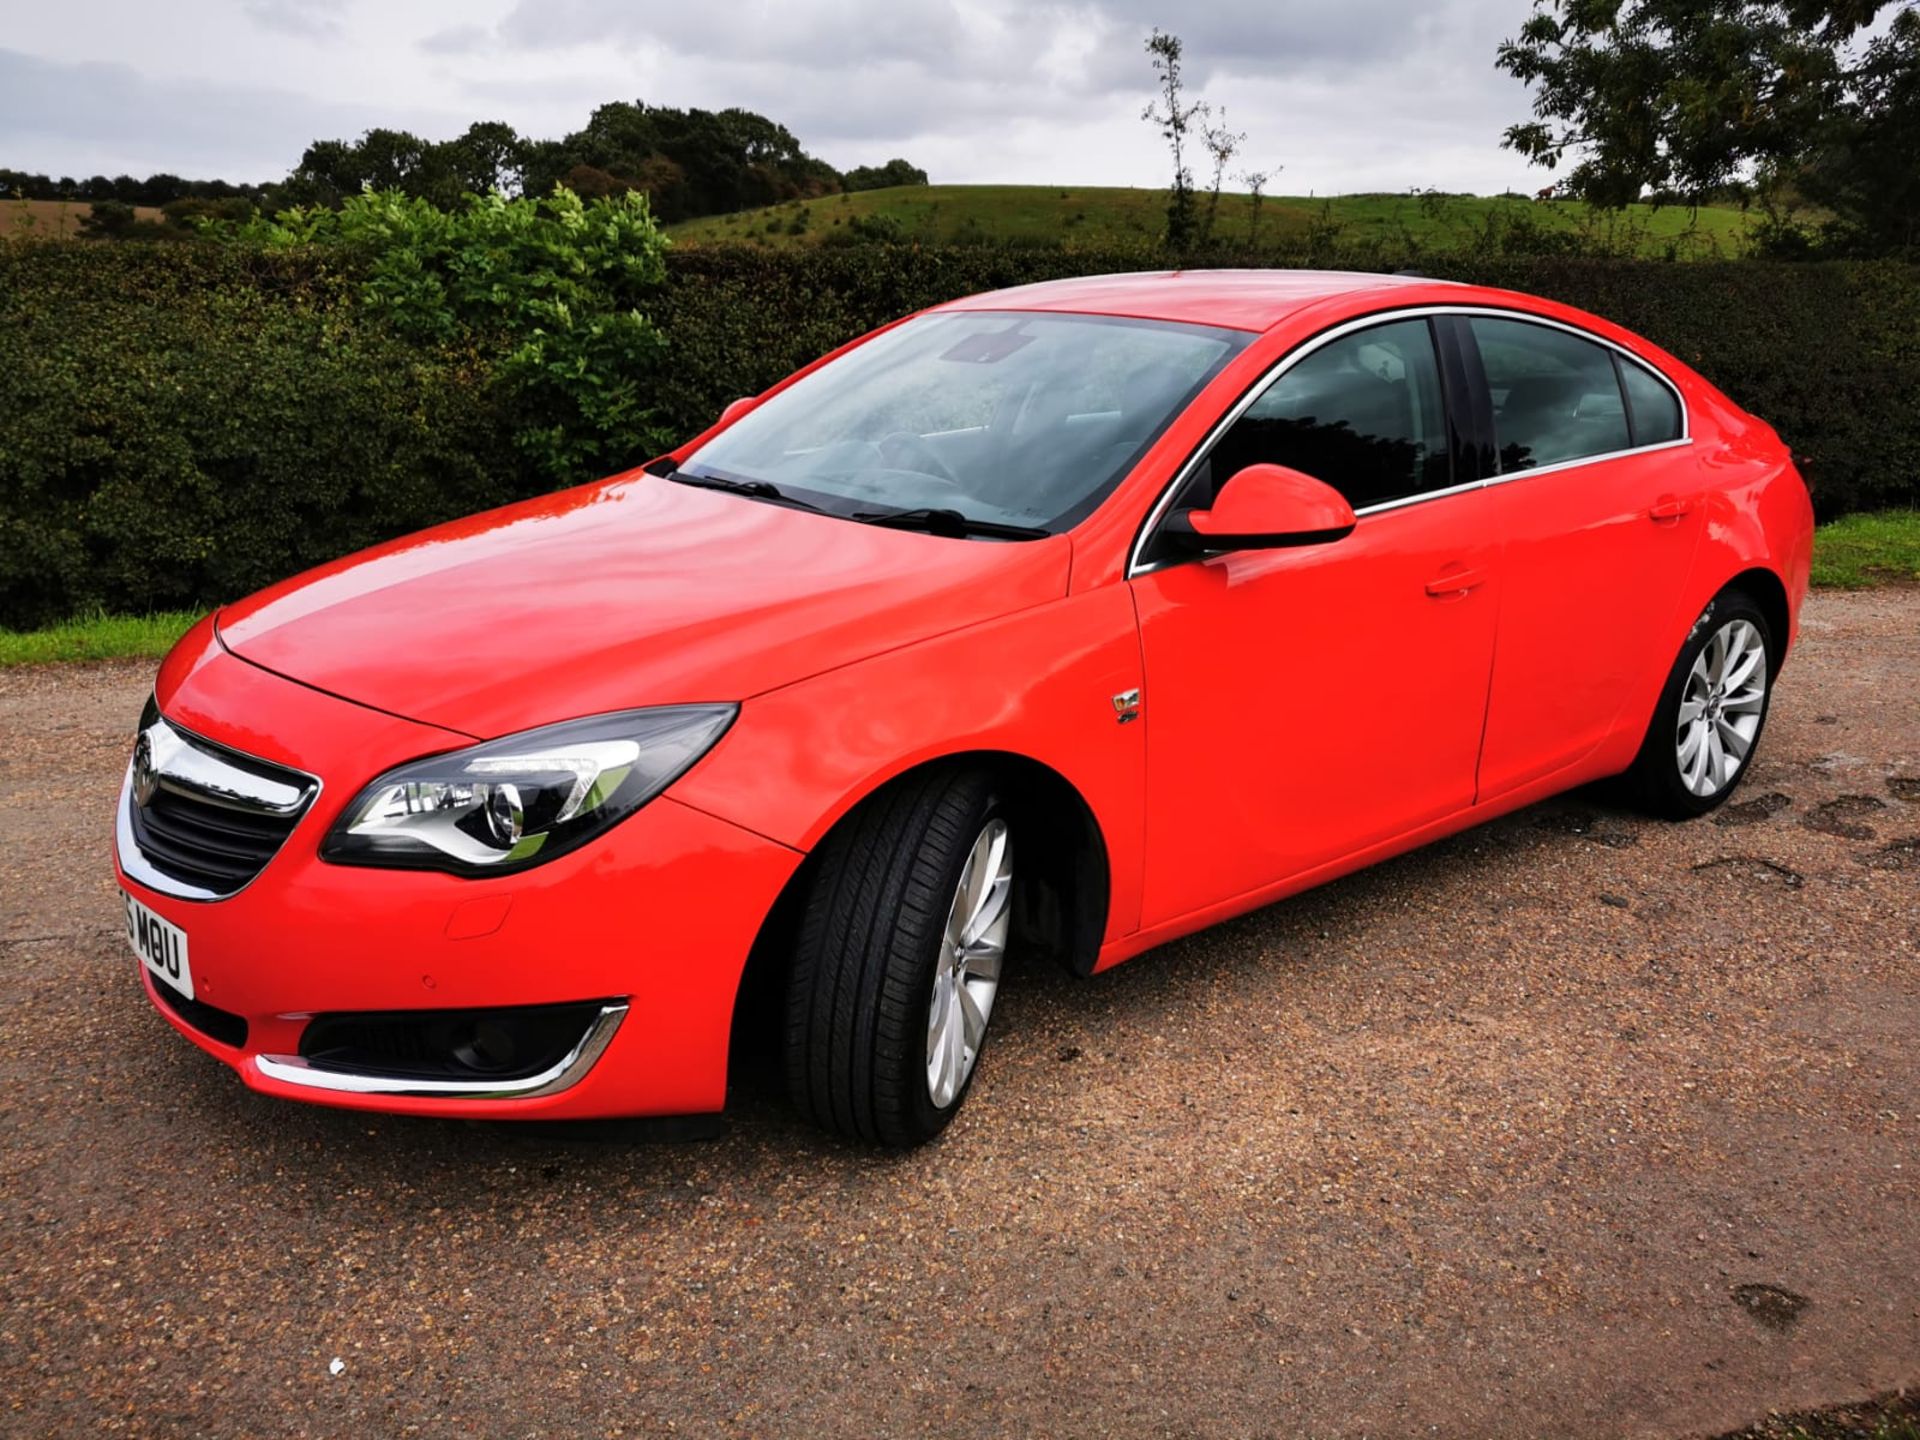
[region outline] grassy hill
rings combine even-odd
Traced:
[[[987,240],[1031,244],[1080,243],[1092,245],[1151,240],[1164,228],[1165,192],[1138,188],[943,185],[899,187],[831,196],[681,223],[668,231],[678,245],[734,241],[779,246],[817,244],[838,231],[892,231],[904,239],[935,243]],[[1516,223],[1588,231],[1622,252],[1730,257],[1744,252],[1751,216],[1734,209],[1633,206],[1620,215],[1597,214],[1581,203],[1456,195],[1366,194],[1323,198],[1268,196],[1259,208],[1259,242],[1298,247],[1318,229],[1347,245],[1409,238],[1432,250],[1464,249],[1488,227]],[[1223,193],[1215,228],[1219,238],[1245,244],[1252,215],[1250,196]]]

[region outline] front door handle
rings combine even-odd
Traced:
[[[1648,517],[1656,523],[1676,521],[1689,513],[1692,507],[1688,500],[1672,495],[1664,495],[1650,509]]]
[[[1462,597],[1485,582],[1486,576],[1481,570],[1458,564],[1448,566],[1426,583],[1425,588],[1428,595],[1436,598],[1445,599]]]

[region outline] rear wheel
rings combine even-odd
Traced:
[[[786,1062],[789,1092],[802,1114],[843,1136],[902,1148],[939,1134],[963,1102],[977,1068],[998,992],[1010,926],[1016,838],[992,778],[977,771],[947,770],[911,778],[882,791],[834,831],[821,848],[800,926],[787,997]]]
[[[1652,813],[1669,818],[1690,818],[1710,812],[1726,799],[1750,763],[1765,724],[1774,665],[1773,641],[1766,617],[1758,605],[1742,591],[1731,590],[1714,599],[1695,626],[1672,669],[1642,748],[1626,779],[1636,799]]]

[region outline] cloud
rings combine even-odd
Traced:
[[[468,55],[484,51],[494,42],[494,33],[486,27],[472,23],[461,23],[432,32],[417,42],[418,48],[427,53],[441,55]]]
[[[282,179],[314,138],[357,135],[376,123],[454,131],[450,117],[398,108],[345,105],[278,90],[148,77],[123,64],[54,62],[0,49],[0,133],[8,136],[9,166],[72,175],[169,172],[199,178],[257,181]]]
[[[1233,129],[1249,131],[1246,165],[1286,165],[1282,188],[1292,193],[1419,186],[1490,189],[1528,182],[1532,171],[1498,143],[1504,126],[1526,115],[1526,91],[1492,69],[1493,51],[1523,18],[1524,0],[1219,0],[1170,12],[1161,0],[413,0],[404,6],[345,0],[90,0],[88,7],[30,7],[8,31],[12,69],[0,74],[0,117],[10,164],[79,171],[157,168],[277,179],[311,140],[384,125],[442,138],[481,118],[505,120],[529,136],[556,137],[581,126],[596,105],[617,99],[705,109],[750,108],[787,125],[812,152],[841,167],[905,155],[943,181],[1076,184],[1162,184],[1162,146],[1139,116],[1154,83],[1142,42],[1157,21],[1181,34],[1191,95],[1226,107]]]
[[[1273,77],[1347,69],[1429,50],[1457,28],[1452,21],[1464,14],[1496,13],[1511,20],[1511,0],[1453,0],[1418,6],[1397,0],[1219,0],[1170,14],[1163,0],[920,0],[745,0],[724,6],[625,0],[517,0],[498,28],[504,42],[536,51],[569,46],[664,50],[685,58],[821,67],[830,72],[879,61],[923,67],[965,82],[988,83],[1028,75],[1063,50],[1078,52],[1080,74],[1055,73],[1069,88],[1097,91],[1135,83],[1147,70],[1142,44],[1156,24],[1181,36],[1189,79],[1203,85],[1215,72]],[[1490,66],[1493,41],[1487,41],[1484,62]]]
[[[889,0],[733,0],[727,4],[693,4],[656,0],[520,0],[499,25],[501,40],[521,48],[544,49],[568,46],[613,46],[665,50],[684,56],[840,68],[875,61],[933,64],[973,51],[979,31],[999,29],[999,17],[989,10],[963,12],[948,0],[912,5]]]
[[[247,17],[264,28],[309,38],[332,38],[341,34],[345,0],[242,0],[242,8]]]

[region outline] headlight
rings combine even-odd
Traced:
[[[348,864],[437,869],[468,876],[511,872],[552,859],[601,834],[663,791],[719,740],[738,712],[733,705],[689,705],[619,712],[548,726],[404,765],[378,778],[349,805],[320,848],[323,859]]]

